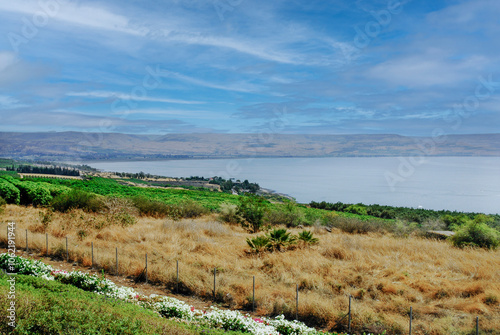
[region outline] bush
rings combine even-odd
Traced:
[[[265,199],[261,197],[251,196],[246,196],[241,198],[240,203],[237,209],[237,213],[245,220],[241,223],[245,228],[249,228],[251,232],[255,233],[258,232],[263,224],[263,220],[266,208],[265,205]]]
[[[288,227],[295,227],[304,223],[304,219],[302,214],[294,204],[288,203],[284,209],[272,210],[265,213],[264,220],[267,223],[271,225],[285,225]]]
[[[63,193],[52,200],[51,206],[53,210],[61,212],[66,212],[72,209],[81,209],[88,212],[100,212],[105,209],[105,205],[103,201],[94,194],[90,193],[78,189],[74,189],[67,193]]]
[[[246,242],[252,250],[253,251],[258,253],[265,250],[269,247],[269,239],[265,236],[258,236],[254,238],[247,238]]]
[[[20,202],[20,190],[12,184],[6,180],[1,178],[0,179],[0,197],[2,197],[7,203],[12,204],[19,204]]]
[[[266,236],[269,240],[269,244],[268,248],[272,251],[276,250],[283,251],[297,242],[297,236],[293,235],[285,229],[275,229],[266,234]]]
[[[231,224],[240,224],[241,220],[237,213],[237,206],[233,204],[227,203],[222,203],[220,206],[220,212],[219,217],[220,221]]]
[[[495,249],[499,246],[500,242],[500,238],[499,233],[495,229],[488,226],[485,222],[481,222],[481,217],[476,217],[474,220],[470,221],[465,224],[457,231],[455,235],[450,237],[450,239],[453,245],[460,248],[467,247],[467,246],[484,248],[489,249]]]
[[[136,196],[131,199],[135,207],[139,210],[139,214],[142,216],[149,216],[157,218],[165,218],[171,212],[171,208],[165,203],[160,201],[152,200],[142,196]]]
[[[338,216],[325,215],[323,222],[326,225],[335,227],[340,229],[345,232],[353,234],[365,234],[371,232],[378,232],[391,230],[387,227],[381,222],[360,220],[355,218],[351,218]]]
[[[357,205],[351,205],[347,207],[344,211],[350,213],[360,215],[367,215],[367,209],[364,205],[360,204],[355,204]]]
[[[319,239],[314,237],[312,232],[304,230],[298,234],[298,241],[304,245],[310,245],[317,244],[319,241]]]
[[[198,217],[204,215],[208,213],[208,210],[200,204],[194,201],[190,200],[186,200],[177,205],[178,208],[180,213],[181,218],[193,218]],[[174,209],[176,205],[173,205]]]
[[[134,215],[135,215],[139,212],[130,199],[113,197],[106,197],[104,201],[105,206],[107,211],[106,219],[109,224],[118,224],[124,227],[132,225],[136,223],[137,221]]]

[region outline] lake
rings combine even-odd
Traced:
[[[218,159],[109,162],[82,162],[103,171],[128,172],[136,173],[141,171],[152,174],[175,177],[201,176],[208,177],[218,176],[256,182],[262,187],[293,196],[300,204],[315,201],[374,204],[432,209],[442,209],[473,212],[500,213],[500,157],[360,157],[330,157],[326,158],[274,158]]]

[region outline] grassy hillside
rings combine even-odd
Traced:
[[[220,334],[227,332],[211,329],[196,329],[196,327],[188,327],[160,317],[153,312],[132,304],[111,299],[88,292],[83,291],[70,285],[29,276],[16,275],[16,320],[17,326],[13,332],[5,313],[0,314],[0,334],[66,334],[156,334],[191,335],[203,333]],[[3,274],[0,278],[0,308],[5,311],[9,308],[11,299],[7,299],[9,290],[8,277]],[[241,333],[233,332],[228,333],[236,335]]]
[[[103,226],[95,225],[104,215],[75,210],[65,213],[53,213],[49,223],[45,225],[42,221],[46,210],[9,205],[1,218],[5,221],[15,221],[20,232],[28,229],[31,249],[45,254],[45,232],[49,233],[49,250],[54,257],[65,258],[65,236],[69,239],[70,259],[86,266],[91,266],[90,244],[94,243],[94,265],[112,274],[115,270],[115,247],[119,250],[119,272],[144,281],[144,256],[148,254],[148,279],[168,291],[176,291],[176,261],[180,266],[180,292],[188,296],[195,295],[211,301],[213,284],[213,268],[217,269],[217,301],[225,306],[247,310],[251,309],[252,277],[256,277],[256,305],[258,315],[275,315],[283,312],[288,318],[295,318],[295,285],[299,285],[299,319],[311,325],[338,331],[345,330],[348,296],[353,295],[353,327],[357,332],[368,331],[379,333],[386,329],[389,334],[400,334],[407,330],[409,307],[414,307],[414,333],[419,334],[468,334],[474,327],[475,316],[480,316],[481,328],[485,334],[495,334],[496,329],[500,329],[500,251],[454,248],[448,242],[411,237],[401,238],[382,233],[350,234],[335,229],[330,233],[318,225],[311,229],[319,241],[319,245],[277,252],[252,253],[244,240],[256,236],[237,226],[220,223],[213,214],[196,219],[173,220],[138,217],[136,223],[130,226],[112,225]],[[16,245],[25,246],[24,234],[19,235]],[[300,229],[292,228],[291,232],[298,233]]]

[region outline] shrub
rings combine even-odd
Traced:
[[[2,197],[7,203],[12,204],[19,204],[20,202],[20,190],[12,184],[6,180],[2,178],[0,178],[0,197]]]
[[[269,245],[269,240],[270,239],[265,236],[256,236],[258,237],[251,238],[247,238],[246,242],[252,250],[253,251],[258,253],[267,249],[268,249]]]
[[[171,213],[171,209],[166,203],[159,201],[155,200],[151,200],[143,196],[136,196],[131,199],[135,207],[139,210],[139,214],[142,216],[149,216],[157,218],[163,218],[167,216]]]
[[[51,206],[53,210],[61,212],[66,212],[72,209],[82,209],[88,212],[99,212],[105,209],[105,205],[103,201],[94,194],[86,192],[78,189],[74,189],[67,193],[63,193],[52,200]]]
[[[347,207],[344,211],[350,213],[360,215],[367,215],[367,209],[364,205],[360,204],[355,204],[357,205],[351,205]]]
[[[237,209],[237,213],[245,220],[241,223],[245,228],[249,228],[251,232],[255,233],[259,231],[262,225],[265,212],[265,199],[261,197],[251,196],[241,197],[240,203]]]
[[[233,204],[227,203],[222,203],[220,206],[220,210],[219,219],[223,222],[231,224],[240,224],[241,220],[237,213],[237,206]]]
[[[295,227],[299,225],[304,223],[304,219],[302,214],[294,204],[288,203],[284,209],[271,210],[265,213],[264,221],[271,225],[285,225],[288,227]]]
[[[198,217],[204,215],[208,213],[208,210],[200,204],[194,201],[190,200],[186,200],[186,201],[181,202],[178,206],[180,212],[180,216],[183,218],[193,218]]]
[[[323,219],[324,224],[338,228],[345,232],[353,234],[356,233],[361,234],[365,234],[371,232],[378,232],[391,229],[389,227],[385,227],[382,222],[360,220],[355,218],[351,218],[338,216],[325,215],[324,220]]]
[[[298,234],[298,240],[304,245],[310,245],[317,244],[319,241],[319,239],[314,237],[312,232],[304,230]]]
[[[139,212],[130,199],[113,197],[108,197],[104,199],[104,204],[107,210],[107,221],[111,224],[118,224],[125,227],[131,225],[135,224],[137,221],[134,215],[135,215]]]
[[[275,229],[271,231],[265,236],[269,239],[269,244],[268,248],[272,251],[276,250],[281,251],[285,250],[292,245],[296,243],[298,237],[293,235],[285,229]]]
[[[500,245],[500,240],[499,233],[495,229],[490,227],[485,223],[481,222],[481,218],[475,218],[474,220],[470,221],[464,225],[457,231],[455,235],[450,237],[450,239],[453,245],[460,248],[467,247],[467,246],[484,248],[489,249],[495,249]]]

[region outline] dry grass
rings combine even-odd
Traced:
[[[139,217],[137,224],[126,227],[102,224],[102,216],[77,211],[66,214],[55,213],[47,229],[51,253],[65,255],[65,236],[69,238],[70,258],[88,266],[91,262],[90,245],[94,241],[96,264],[114,274],[115,260],[115,248],[119,248],[119,269],[122,274],[139,276],[144,268],[144,256],[148,253],[148,274],[151,281],[164,283],[173,289],[176,283],[176,260],[180,262],[181,292],[211,298],[213,286],[213,269],[217,268],[217,300],[236,308],[251,308],[252,276],[256,277],[256,304],[258,314],[271,314],[284,313],[293,318],[295,314],[295,285],[298,284],[300,293],[299,318],[309,324],[340,330],[346,323],[346,319],[338,323],[348,310],[348,296],[353,295],[353,326],[359,331],[380,331],[387,328],[389,334],[399,334],[407,331],[409,308],[413,307],[414,318],[413,329],[415,334],[458,334],[468,332],[474,328],[475,317],[479,316],[482,330],[494,335],[500,327],[500,252],[456,249],[445,242],[415,238],[396,238],[382,234],[352,235],[335,231],[330,233],[317,229],[320,244],[309,249],[299,249],[281,253],[257,255],[247,253],[246,238],[251,236],[238,226],[225,225],[210,216],[199,219],[173,221]],[[2,221],[16,221],[18,231],[18,247],[25,247],[24,229],[29,229],[29,247],[45,253],[45,236],[40,220],[39,210],[9,205],[1,217]]]

